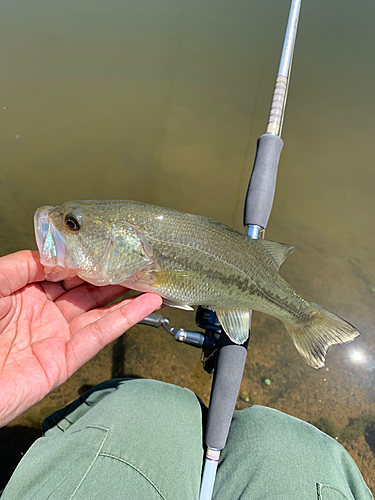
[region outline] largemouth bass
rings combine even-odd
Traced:
[[[274,316],[283,322],[297,349],[307,363],[315,368],[323,367],[329,346],[353,340],[359,333],[351,324],[299,295],[278,273],[279,266],[294,249],[289,245],[263,240],[254,240],[225,225],[207,218],[134,201],[107,200],[103,201],[76,200],[55,207],[45,206],[38,209],[34,216],[35,233],[41,262],[45,267],[46,277],[51,281],[58,281],[76,275],[94,285],[120,284],[140,292],[154,292],[162,296],[166,305],[189,309],[194,305],[210,306],[216,313],[224,330],[234,343],[243,344],[249,336],[249,310],[253,309]]]

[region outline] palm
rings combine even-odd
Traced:
[[[127,291],[119,286],[96,287],[80,282],[74,283],[72,289],[67,291],[60,283],[49,283],[41,280],[43,269],[37,260],[34,271],[39,275],[25,281],[41,281],[26,284],[12,293],[15,277],[9,274],[5,264],[5,273],[0,273],[0,424],[6,423],[23,412],[65,381],[79,368],[107,344],[159,306],[161,301],[160,297],[152,294],[146,294],[120,303],[107,307],[101,307]],[[11,259],[27,253],[21,252],[1,259],[7,265]],[[29,252],[35,260],[36,255]]]

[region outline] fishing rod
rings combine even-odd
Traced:
[[[250,238],[259,239],[264,233],[272,208],[276,184],[278,166],[283,143],[281,136],[291,69],[300,11],[301,0],[292,0],[291,4],[281,57],[273,94],[266,132],[257,140],[257,149],[253,168],[246,195],[244,211],[244,224]],[[217,467],[221,451],[225,446],[241,382],[247,354],[247,342],[243,345],[236,345],[225,335],[220,335],[221,344],[218,351],[211,392],[205,440],[207,448],[200,494],[200,500],[210,500],[212,496]]]
[[[169,326],[169,321],[158,314],[151,315],[141,322],[156,327],[162,326],[179,341],[201,348],[203,352],[204,369],[213,375],[205,439],[205,443],[207,447],[199,500],[211,500],[212,496],[217,467],[221,451],[225,447],[242,378],[247,354],[248,339],[243,345],[234,344],[223,331],[215,313],[209,308],[198,306],[196,321],[198,326],[204,329],[205,333],[173,328]],[[263,237],[272,208],[276,184],[278,166],[283,144],[281,136],[296,36],[300,12],[301,0],[292,0],[288,20],[280,62],[275,84],[266,131],[257,141],[257,149],[252,172],[247,191],[244,210],[244,225],[250,238],[257,239]]]
[[[280,63],[275,85],[267,127],[266,133],[259,137],[257,144],[257,151],[245,201],[244,216],[244,226],[248,228],[248,234],[251,238],[258,239],[263,236],[272,208],[275,190],[278,165],[283,143],[281,136],[286,104],[293,55],[300,11],[301,0],[292,0]]]

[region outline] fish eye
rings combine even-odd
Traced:
[[[78,217],[72,214],[68,214],[65,216],[64,223],[65,225],[68,230],[76,232],[80,230],[81,228],[81,223]]]

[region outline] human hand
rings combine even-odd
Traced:
[[[103,307],[111,301],[126,293],[127,289],[118,285],[114,286],[97,287],[84,282],[78,278],[64,282],[53,283],[45,281],[44,270],[39,261],[39,253],[34,251],[21,251],[0,258],[0,427],[5,425],[28,409],[65,381],[104,347],[161,305],[162,299],[157,294],[145,293],[136,297],[132,297],[114,305]]]

